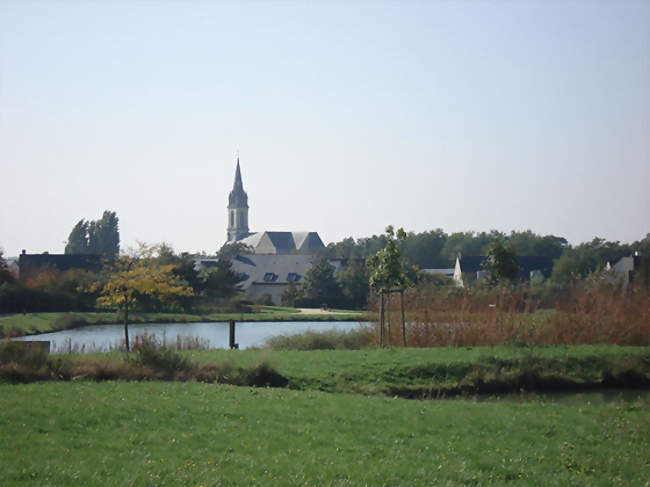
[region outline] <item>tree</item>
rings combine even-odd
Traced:
[[[217,253],[217,258],[220,260],[226,260],[230,261],[238,255],[248,255],[254,253],[254,248],[241,242],[234,242],[226,243],[221,247]]]
[[[386,245],[368,260],[368,264],[370,271],[370,276],[369,283],[371,288],[379,292],[380,296],[380,346],[384,347],[384,295],[388,293],[389,299],[392,292],[399,291],[400,293],[402,309],[402,342],[406,347],[406,336],[404,312],[403,290],[411,283],[405,271],[402,256],[398,242],[403,241],[408,237],[402,228],[398,229],[396,241],[393,226],[391,225],[386,228]],[[390,346],[391,338],[390,320],[389,319],[388,336],[388,342]]]
[[[99,306],[111,308],[117,308],[123,312],[126,349],[130,350],[128,331],[128,314],[144,297],[164,302],[184,296],[191,296],[194,291],[172,274],[173,265],[160,265],[151,257],[156,247],[148,247],[142,244],[135,256],[125,256],[115,260],[107,269],[109,276],[107,281],[102,284],[96,283],[94,288],[100,291]]]
[[[483,264],[483,268],[487,271],[488,275],[487,279],[489,283],[494,285],[505,280],[513,282],[519,277],[519,267],[516,250],[512,244],[506,244],[501,240],[495,240],[489,245],[486,258]]]
[[[230,260],[220,259],[216,264],[216,266],[201,274],[203,292],[209,297],[214,298],[228,298],[233,296],[240,290],[239,283],[243,280],[244,276],[234,271]]]
[[[82,219],[74,226],[68,238],[68,241],[65,248],[65,254],[88,254],[88,222]]]
[[[370,287],[376,290],[387,290],[394,287],[401,288],[407,287],[410,283],[405,271],[402,257],[398,242],[406,239],[406,234],[402,228],[398,229],[397,234],[397,239],[395,239],[395,234],[392,224],[386,228],[385,234],[387,242],[385,247],[369,258],[368,263],[370,271]]]
[[[103,255],[108,257],[112,257],[119,254],[119,233],[118,224],[119,220],[115,212],[108,211],[104,211],[102,219],[94,221],[84,221],[83,219],[78,222],[70,233],[65,249],[65,254],[88,254]]]
[[[3,256],[3,250],[4,249],[0,248],[0,284],[7,283],[11,283],[15,282],[15,279],[12,273],[11,273]]]
[[[601,270],[606,266],[607,262],[615,263],[622,257],[632,254],[632,248],[627,244],[621,244],[617,241],[607,241],[604,239],[596,237],[590,242],[585,242],[573,248],[567,249],[555,262],[552,275],[552,281],[556,283],[565,285],[577,279],[581,279],[586,277],[590,274]]]
[[[107,256],[114,256],[119,254],[119,231],[118,226],[119,220],[115,212],[108,211],[104,211],[101,219],[96,222],[93,229],[94,233],[93,238],[98,242],[99,254]]]
[[[281,304],[284,306],[294,307],[296,305],[296,301],[302,297],[302,293],[300,287],[293,282],[289,282],[288,286],[283,292],[281,296]]]
[[[366,305],[369,289],[369,280],[367,268],[362,262],[352,259],[347,266],[338,273],[337,278],[341,288],[346,308],[357,309],[361,309]]]
[[[339,305],[342,300],[342,294],[340,286],[334,274],[334,269],[326,257],[320,257],[314,265],[306,272],[302,288],[302,303],[312,307],[325,305],[330,307]]]

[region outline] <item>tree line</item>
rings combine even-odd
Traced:
[[[564,237],[552,235],[539,235],[529,230],[523,231],[513,231],[509,234],[495,230],[488,232],[457,232],[449,234],[440,229],[418,233],[408,232],[398,244],[406,266],[413,272],[421,269],[444,268],[453,268],[459,252],[465,255],[487,255],[492,244],[499,242],[507,246],[520,256],[526,255],[546,257],[554,262],[552,280],[557,284],[566,284],[576,279],[585,278],[590,274],[604,268],[608,262],[614,263],[622,257],[632,255],[636,250],[642,253],[642,265],[646,266],[650,265],[650,232],[644,239],[630,243],[611,241],[596,237],[590,241],[572,247]],[[330,244],[321,251],[321,255],[331,258],[348,258],[367,259],[385,247],[388,240],[386,234],[356,239],[350,237]]]

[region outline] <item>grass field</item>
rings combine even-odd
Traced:
[[[341,310],[330,314],[306,313],[294,308],[263,306],[259,311],[252,313],[213,313],[199,314],[177,313],[132,313],[129,318],[129,323],[168,323],[213,322],[234,320],[239,321],[348,321],[365,320],[364,312],[358,312]],[[9,330],[25,334],[49,332],[58,329],[67,328],[67,323],[73,323],[77,326],[87,324],[111,324],[120,322],[116,313],[112,312],[71,312],[69,313],[38,313],[16,314],[0,318],[0,325],[6,334]]]
[[[479,403],[468,401],[413,401],[352,395],[169,382],[83,382],[0,385],[0,485],[409,485],[482,484],[509,481],[527,485],[647,485],[649,474],[647,442],[650,432],[648,405],[641,402],[570,406],[548,403]]]
[[[629,377],[635,386],[650,383],[650,347],[625,347],[606,345],[584,345],[580,346],[520,347],[510,346],[488,347],[409,349],[399,348],[389,349],[289,351],[251,350],[236,351],[220,350],[200,350],[183,352],[199,362],[214,362],[231,361],[236,365],[249,367],[263,360],[268,362],[296,388],[321,390],[332,392],[355,392],[365,394],[383,394],[416,397],[425,397],[447,391],[454,393],[467,384],[466,391],[473,391],[480,378],[484,392],[490,389],[490,381],[502,386],[503,390],[517,390],[521,387],[535,389],[536,384],[512,383],[528,376],[566,380],[567,389],[577,389],[586,384],[599,384],[605,374],[615,375],[625,370],[636,371],[638,377]],[[549,384],[537,383],[539,389],[549,388]],[[556,388],[563,388],[562,382]]]
[[[230,381],[223,377],[245,376],[244,371],[254,369],[262,364],[280,375],[290,389],[418,398],[527,391],[572,391],[615,388],[650,389],[650,348],[589,345],[568,347],[556,346],[531,349],[519,347],[481,347],[469,348],[326,350],[301,351],[261,349],[257,350],[191,350],[180,352],[164,351],[151,364],[154,370],[135,370],[131,366],[135,352],[127,358],[120,352],[62,356],[56,355],[36,361],[26,362],[28,368],[11,365],[13,355],[7,354],[0,368],[0,376],[15,382],[29,382],[35,380],[68,380],[73,377],[132,380],[136,378],[159,378],[162,370],[164,377],[183,381],[197,380],[244,384],[250,382]],[[225,370],[221,375],[208,374],[208,378],[202,378],[206,370]],[[177,368],[176,363],[186,363],[182,368]]]

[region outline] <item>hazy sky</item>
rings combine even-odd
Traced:
[[[650,1],[410,1],[376,2],[58,1],[0,0],[0,245],[8,256],[21,252],[62,252],[70,230],[79,219],[98,219],[106,208],[118,213],[123,248],[140,241],[171,243],[176,250],[214,252],[226,239],[227,197],[233,183],[236,150],[240,151],[244,186],[249,196],[251,230],[317,230],[325,242],[380,233],[388,223],[411,230],[524,230],[566,236],[573,244],[599,237],[629,242],[650,233]]]

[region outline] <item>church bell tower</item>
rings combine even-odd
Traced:
[[[227,242],[233,242],[244,238],[249,235],[248,220],[248,204],[247,193],[244,191],[243,186],[239,161],[239,157],[237,157],[237,163],[234,183],[233,188],[229,195],[228,213]]]

